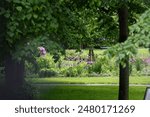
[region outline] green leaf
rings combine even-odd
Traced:
[[[23,7],[19,6],[15,8],[20,12],[22,11],[22,8]]]
[[[33,14],[33,16],[36,20],[38,17],[38,15],[37,14]]]
[[[14,3],[20,3],[22,1],[18,0],[13,0]]]
[[[33,15],[29,14],[26,16],[28,20],[30,20],[32,16]]]
[[[6,33],[10,36],[8,37],[13,37],[14,35],[14,33],[10,31],[9,31]]]
[[[4,16],[7,18],[11,17],[10,16],[9,12],[8,14],[7,12]]]

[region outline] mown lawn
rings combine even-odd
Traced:
[[[51,83],[49,84],[56,83],[71,84],[118,84],[119,80],[118,77],[69,77],[71,78],[66,77],[62,77],[60,78],[37,78],[27,79],[27,81],[32,83],[39,84],[47,84]],[[135,76],[137,77],[133,76],[135,77],[130,77],[130,84],[150,84],[150,76]]]
[[[116,86],[53,86],[55,87],[47,86],[38,86],[38,90],[39,92],[37,98],[37,99],[44,100],[117,100],[118,96],[118,87]],[[146,87],[137,87],[131,86],[130,89],[129,93],[130,95],[129,99],[132,100],[143,100],[144,95]]]
[[[37,99],[48,100],[117,100],[118,98],[118,86],[60,86],[36,85],[39,93],[38,94]],[[118,84],[119,81],[117,77],[104,77],[100,78],[96,77],[80,77],[76,78],[36,78],[28,80],[30,82],[36,84],[55,84],[53,83],[60,84]],[[129,99],[132,100],[141,100],[143,99],[146,87],[144,86],[130,86],[130,88],[129,95],[130,95]],[[130,83],[133,84],[150,84],[150,78],[149,76],[145,77],[130,77]]]

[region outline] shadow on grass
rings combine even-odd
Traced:
[[[36,89],[34,87],[27,83],[24,83],[23,86],[17,86],[13,87],[7,86],[3,83],[0,83],[0,100],[32,100],[37,98],[35,98],[36,96]]]

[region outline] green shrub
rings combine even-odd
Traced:
[[[81,63],[76,63],[76,65],[70,67],[66,67],[66,69],[63,69],[62,74],[67,77],[73,77],[80,76],[78,77],[82,76],[86,76],[88,73],[86,67],[86,63],[84,62],[79,62]]]
[[[142,59],[138,58],[137,60],[136,58],[135,65],[137,71],[141,71],[143,68],[143,63]]]
[[[117,70],[118,66],[115,64],[114,60],[110,60],[104,57],[100,58],[99,57],[96,61],[96,62],[91,65],[89,65],[88,70],[89,74],[94,75],[92,74],[96,74],[96,76],[103,75],[104,76],[117,75],[118,73],[118,68]]]
[[[39,77],[43,78],[46,77],[52,77],[57,76],[57,72],[54,71],[50,69],[41,69],[39,73]]]
[[[47,55],[39,57],[36,59],[37,63],[38,63],[39,69],[47,69],[54,68],[55,67],[55,63],[51,55],[47,54]]]
[[[77,69],[73,67],[70,67],[64,71],[65,76],[68,77],[74,77],[78,76]]]
[[[81,62],[75,67],[77,70],[78,77],[79,76],[86,76],[88,73],[87,68],[86,70],[87,66],[87,63],[85,62]]]
[[[104,65],[106,60],[104,58],[100,58],[95,61],[97,62],[95,62],[91,65],[89,65],[89,67],[88,72],[91,73],[101,74],[102,72],[102,68]]]
[[[26,61],[25,62],[25,77],[28,78],[35,78],[40,77],[38,75],[39,69],[37,63],[36,65],[36,61],[33,63]]]

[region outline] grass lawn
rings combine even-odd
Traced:
[[[39,86],[37,85],[37,88],[39,92],[37,99],[48,100],[117,100],[118,96],[118,86],[43,86]],[[42,84],[62,83],[69,84],[117,84],[119,80],[118,79],[117,77],[104,77],[100,78],[96,77],[80,77],[78,78],[40,78],[28,79],[29,82],[37,84]],[[141,100],[143,99],[146,87],[144,86],[130,86],[130,88],[129,95],[130,95],[129,99],[132,100]],[[130,83],[133,84],[150,84],[150,76],[144,77],[130,77]]]
[[[150,56],[149,49],[147,48],[140,48],[139,47],[137,56],[142,58],[149,57]],[[102,55],[103,55],[103,52],[107,50],[105,49],[94,49],[94,50],[95,55],[99,55],[97,56]],[[83,51],[82,55],[88,55],[89,50],[87,49],[83,49],[85,50],[81,50]],[[66,50],[67,55],[69,53],[74,53],[77,51],[73,49],[71,50]]]
[[[149,49],[141,48],[138,49],[138,54],[137,55],[138,57],[145,58],[150,57]]]
[[[118,87],[116,86],[53,86],[55,87],[47,86],[40,86],[38,87],[39,93],[36,99],[47,100],[117,100],[118,92]],[[132,100],[143,100],[144,95],[146,87],[136,87],[132,86],[131,88],[130,86],[130,90],[129,95],[130,93],[129,99]]]
[[[75,84],[117,84],[119,81],[118,77],[77,77],[79,78],[75,77],[68,78],[64,77],[65,78],[61,77],[63,78],[37,78],[27,79],[28,83],[29,82],[37,84],[36,83],[42,84],[55,83]],[[137,76],[135,77],[130,77],[130,84],[150,84],[150,76],[143,76],[139,77]]]

